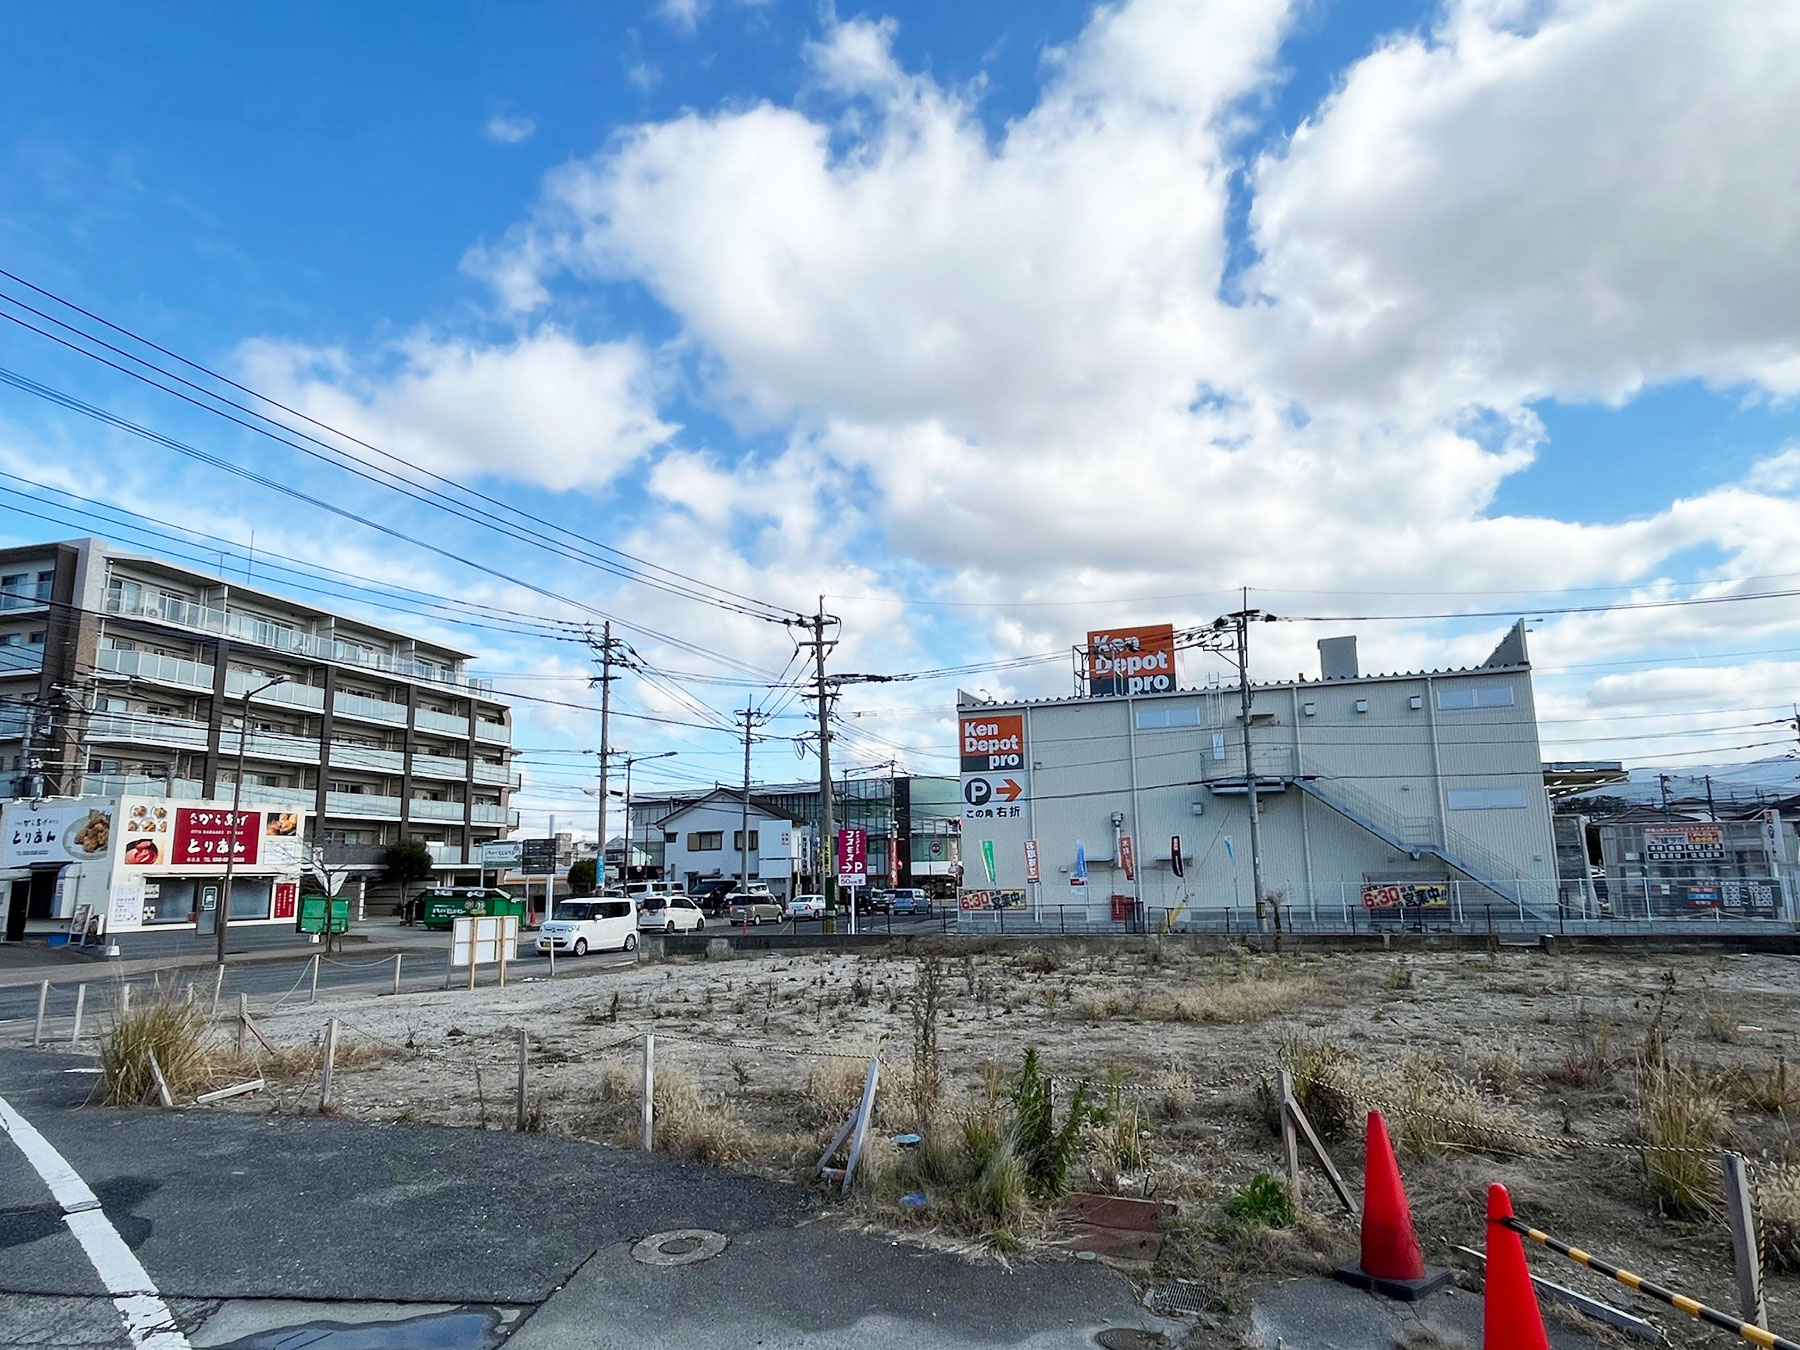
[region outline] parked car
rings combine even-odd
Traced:
[[[885,890],[871,890],[857,897],[855,903],[857,911],[865,913],[885,913],[889,911],[891,903],[890,893]],[[843,903],[847,908],[849,901],[844,898]]]
[[[825,897],[821,894],[803,894],[794,897],[788,901],[785,913],[786,918],[791,920],[810,919],[823,919],[825,912]]]
[[[667,933],[701,930],[704,926],[703,912],[693,899],[684,894],[674,893],[651,893],[640,897],[637,924],[640,931],[662,931]]]
[[[709,916],[725,913],[730,896],[736,889],[736,883],[730,880],[711,879],[698,882],[687,892]]]
[[[563,901],[556,906],[553,916],[540,927],[536,945],[539,953],[565,952],[578,956],[601,950],[632,951],[637,945],[635,907],[628,897],[601,897]]]
[[[915,888],[901,888],[890,892],[889,913],[896,915],[902,914],[932,916],[934,911],[932,900],[924,890]]]
[[[732,891],[728,897],[728,912],[731,922],[758,925],[764,922],[782,922],[784,915],[783,906],[768,891]]]

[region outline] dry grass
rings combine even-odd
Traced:
[[[122,1015],[115,1015],[99,1042],[106,1103],[133,1107],[152,1099],[155,1091],[150,1061],[154,1058],[173,1097],[181,1102],[210,1087],[219,1071],[218,1057],[209,1053],[205,1043],[207,1020],[196,1004],[159,983],[150,998],[144,998]]]
[[[1595,1017],[1589,1013],[1583,1000],[1577,1000],[1574,1022],[1574,1040],[1561,1059],[1549,1072],[1549,1078],[1559,1084],[1572,1087],[1588,1087],[1602,1084],[1610,1080],[1619,1064],[1612,1046],[1613,1026],[1609,1019]]]
[[[1780,1168],[1775,1175],[1757,1186],[1756,1201],[1767,1263],[1772,1271],[1800,1275],[1800,1164],[1789,1163]]]
[[[1385,1110],[1397,1146],[1419,1154],[1439,1154],[1470,1149],[1511,1154],[1544,1154],[1551,1149],[1531,1137],[1531,1127],[1515,1110],[1486,1096],[1475,1083],[1460,1075],[1443,1059],[1416,1051],[1403,1054],[1393,1065],[1350,1075],[1358,1096]]]
[[[1748,1066],[1738,1066],[1721,1072],[1714,1080],[1716,1090],[1737,1104],[1772,1115],[1791,1116],[1800,1110],[1800,1075],[1790,1074],[1785,1057],[1779,1056],[1760,1072]]]
[[[1692,1067],[1662,1058],[1644,1061],[1639,1074],[1639,1117],[1648,1185],[1661,1210],[1676,1217],[1701,1217],[1717,1210],[1718,1166],[1715,1150],[1727,1127],[1726,1111]]]
[[[691,1074],[675,1066],[657,1068],[653,1093],[655,1149],[682,1159],[724,1167],[742,1167],[766,1151],[770,1140],[751,1126],[728,1099],[704,1092]],[[598,1113],[576,1126],[579,1133],[606,1133],[617,1146],[631,1148],[640,1143],[641,1074],[624,1066],[612,1065],[601,1076],[597,1089]]]
[[[1222,985],[1175,995],[1155,1005],[1153,1014],[1167,1020],[1192,1023],[1247,1023],[1285,1014],[1304,1004],[1321,1001],[1326,994],[1323,984],[1314,975],[1278,972],[1235,979]]]

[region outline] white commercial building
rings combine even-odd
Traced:
[[[1353,637],[1321,641],[1322,678],[1252,686],[1250,772],[1246,772],[1240,692],[1236,685],[1182,690],[1168,677],[1090,679],[1100,696],[1007,704],[959,696],[964,805],[962,907],[965,918],[993,909],[1049,908],[1070,922],[1150,921],[1237,906],[1249,922],[1253,903],[1248,785],[1260,804],[1263,892],[1291,916],[1394,918],[1409,912],[1542,916],[1556,913],[1555,857],[1523,625],[1518,625],[1479,667],[1366,677],[1358,672]],[[1168,629],[1144,640],[1146,670],[1158,644],[1175,645]]]

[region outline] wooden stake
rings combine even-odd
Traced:
[[[316,1003],[321,958],[319,953],[315,953],[312,959],[311,968],[311,981],[309,1002]]]
[[[393,987],[392,992],[397,996],[401,991],[401,971],[402,953],[396,953],[394,957]]]
[[[328,1022],[323,1046],[320,1109],[322,1113],[328,1109],[331,1096],[335,1053],[339,1024],[337,1018],[331,1018]]]
[[[518,1047],[518,1063],[515,1126],[516,1132],[524,1132],[526,1124],[526,1085],[528,1050],[528,1032],[522,1027],[517,1031]]]
[[[247,993],[240,991],[238,998],[238,1024],[236,1034],[236,1052],[241,1057],[245,1052],[249,1018],[247,1000]]]
[[[1734,1250],[1741,1315],[1744,1320],[1764,1329],[1768,1327],[1756,1217],[1744,1157],[1733,1152],[1722,1154],[1724,1170],[1724,1190]]]
[[[153,1050],[147,1051],[153,1083],[161,1105],[165,1108],[172,1108],[174,1104],[172,1096],[166,1080],[161,1070]]]
[[[48,999],[50,991],[50,981],[45,980],[40,983],[40,989],[32,1044],[36,1046],[41,1043],[46,1016]]]
[[[225,965],[221,962],[216,969],[214,990],[212,996],[209,1019],[216,1018],[225,972]]]
[[[1300,1134],[1302,1140],[1320,1163],[1338,1199],[1347,1212],[1356,1213],[1357,1209],[1338,1171],[1298,1102],[1291,1099],[1285,1105],[1284,1110]]]
[[[78,984],[71,1040],[71,1046],[79,1043],[85,1001],[86,983]]]
[[[258,1078],[197,1096],[195,1100],[197,1104],[205,1104],[265,1089],[266,1084],[263,1078]]]
[[[1278,1072],[1279,1105],[1278,1112],[1281,1124],[1283,1148],[1291,1201],[1296,1211],[1302,1207],[1303,1187],[1300,1161],[1298,1133],[1290,1109],[1295,1103],[1292,1072],[1282,1067]]]
[[[128,983],[121,983],[119,990],[118,1009],[118,1020],[123,1021],[130,1017],[130,1006],[131,988]]]
[[[250,1017],[246,1011],[242,1016],[244,1026],[249,1032],[262,1046],[265,1052],[274,1054],[274,1048]]]
[[[654,1108],[653,1103],[654,1081],[654,1034],[646,1032],[643,1037],[642,1066],[641,1150],[646,1152],[653,1151],[654,1135]]]

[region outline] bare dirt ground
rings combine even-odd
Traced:
[[[993,1194],[992,1168],[908,1160],[885,1137],[930,1118],[933,1134],[975,1151],[981,1122],[1004,1135],[1008,1097],[1030,1046],[1056,1081],[1060,1111],[1084,1080],[1111,1110],[1085,1127],[1073,1155],[1071,1184],[1173,1202],[1162,1258],[1142,1279],[1184,1278],[1231,1330],[1250,1282],[1289,1270],[1321,1271],[1355,1254],[1356,1228],[1309,1165],[1303,1213],[1290,1222],[1240,1200],[1258,1172],[1284,1175],[1265,1085],[1285,1062],[1354,1192],[1360,1192],[1362,1108],[1385,1106],[1428,1261],[1456,1266],[1455,1244],[1481,1248],[1486,1183],[1504,1181],[1527,1222],[1727,1311],[1738,1306],[1715,1147],[1730,1147],[1752,1159],[1770,1236],[1769,1318],[1778,1333],[1800,1329],[1800,1064],[1786,1067],[1800,1027],[1800,962],[1773,956],[1580,952],[1303,953],[1280,958],[1168,940],[1139,947],[1010,944],[934,957],[937,1015],[923,1013],[919,956],[778,954],[723,961],[673,962],[468,991],[373,997],[272,1013],[261,1023],[288,1075],[266,1095],[222,1104],[220,1110],[317,1110],[307,1051],[330,1014],[343,1024],[334,1108],[353,1118],[512,1128],[519,1028],[529,1031],[528,1126],[619,1144],[636,1141],[641,1032],[657,1034],[659,1148],[808,1185],[821,1147],[854,1104],[869,1054],[885,1060],[878,1140],[847,1219],[962,1243],[974,1258],[1049,1240],[1051,1206]],[[1555,1256],[1533,1251],[1539,1273],[1657,1319],[1682,1343],[1717,1337]],[[925,1192],[924,1210],[901,1207],[900,1193]],[[934,1063],[942,1091],[919,1086]],[[1647,1141],[1696,1149],[1643,1151]]]

